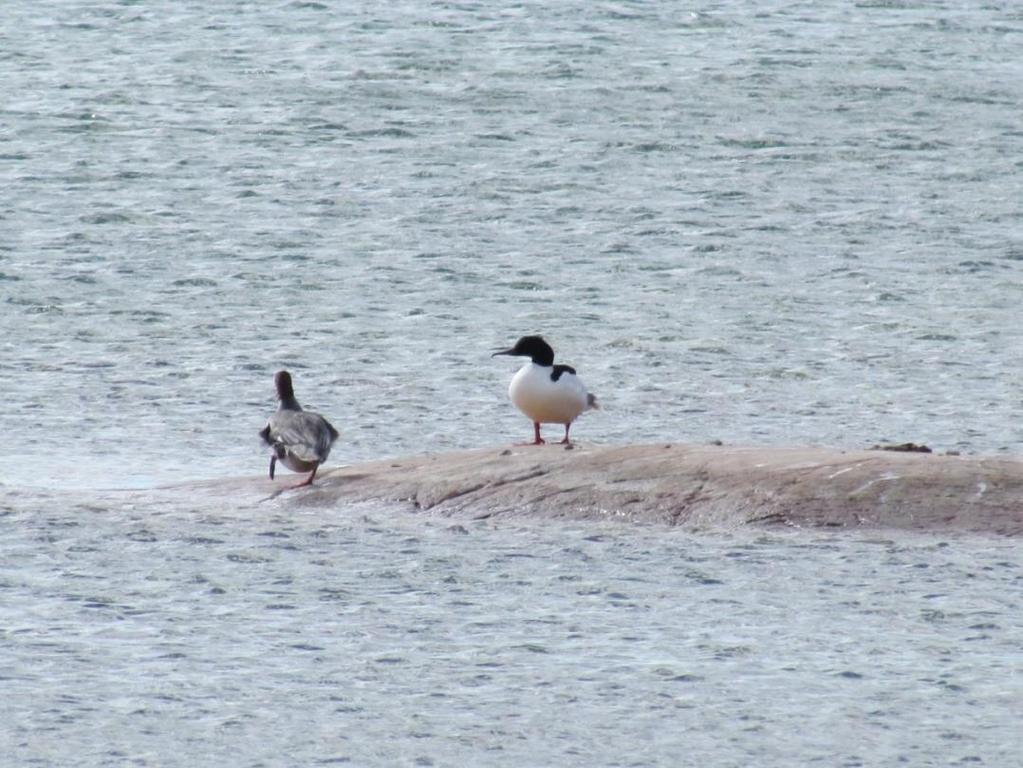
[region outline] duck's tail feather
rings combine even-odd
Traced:
[[[597,410],[601,409],[601,406],[597,399],[595,395],[591,393],[587,393],[587,410],[594,409],[592,410]]]

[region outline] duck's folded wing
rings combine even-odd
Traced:
[[[271,417],[268,427],[269,442],[273,445],[282,447],[290,454],[303,461],[324,461],[327,457],[336,432],[321,416],[308,412],[283,411]]]

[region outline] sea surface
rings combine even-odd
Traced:
[[[656,527],[535,521],[459,523],[362,505],[337,511],[256,503],[230,507],[157,492],[133,501],[33,494],[0,519],[0,764],[15,766],[682,766],[1014,766],[1023,752],[1019,715],[1023,701],[1023,556],[1016,540],[962,536],[950,539],[874,532],[688,534]]]
[[[291,369],[299,399],[341,429],[330,464],[528,440],[532,428],[505,398],[515,361],[489,355],[525,333],[543,333],[604,404],[572,427],[576,439],[598,443],[693,442],[859,447],[906,440],[971,455],[1023,455],[1023,9],[1017,3],[922,0],[711,2],[112,2],[4,0],[0,17],[0,430],[7,448],[0,475],[0,765],[675,765],[730,766],[1017,765],[1023,760],[1023,555],[1013,541],[975,536],[747,531],[697,535],[640,526],[492,521],[465,526],[379,505],[308,511],[281,499],[256,506],[155,489],[171,483],[266,472],[257,433],[274,407],[273,372]]]

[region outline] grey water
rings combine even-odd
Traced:
[[[1018,719],[1023,696],[1023,556],[1014,540],[867,534],[747,533],[697,536],[650,527],[550,521],[453,523],[364,506],[337,511],[256,503],[228,509],[155,492],[134,501],[31,496],[0,520],[0,618],[1,750],[8,765],[401,765],[720,766],[1015,765],[1023,749]]]
[[[1023,128],[1023,14],[1013,3],[905,2],[395,2],[151,3],[7,0],[0,9],[0,424],[7,449],[0,475],[0,760],[13,765],[220,764],[754,765],[1015,764],[1023,749],[1011,715],[1021,710],[1020,554],[1007,542],[982,538],[739,533],[697,537],[642,528],[497,523],[460,529],[391,507],[300,512],[282,501],[256,509],[166,492],[138,498],[104,491],[266,471],[256,434],[273,407],[272,372],[289,367],[301,402],[327,415],[343,433],[331,463],[527,440],[531,429],[504,396],[513,365],[488,354],[525,333],[542,331],[605,405],[572,428],[578,440],[608,443],[674,441],[858,446],[910,440],[961,453],[1019,455],[1023,444]]]

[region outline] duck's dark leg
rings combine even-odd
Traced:
[[[534,422],[534,439],[532,442],[514,443],[519,446],[540,445],[547,443],[541,436],[540,431],[541,425],[539,423]]]
[[[316,474],[319,465],[317,465],[312,471],[306,480],[292,487],[297,488],[308,486],[312,484]]]
[[[565,428],[565,435],[561,443],[566,445],[571,444],[570,442],[569,435],[570,423],[566,423]]]
[[[534,432],[535,434],[534,445],[538,445],[545,444],[545,440],[541,436],[541,426],[539,422],[534,422]]]
[[[276,455],[272,455],[270,460],[269,469],[269,477],[272,481],[275,476],[275,467],[277,459]]]

